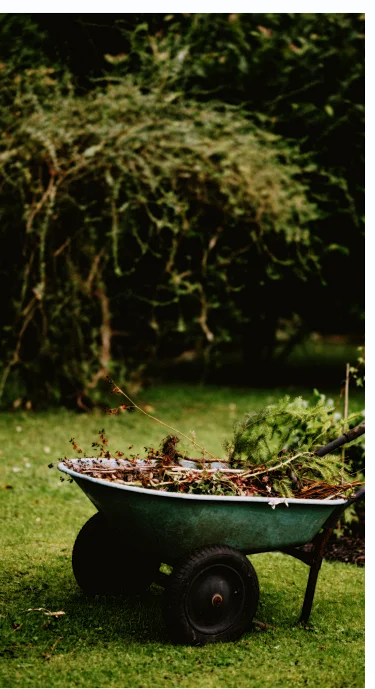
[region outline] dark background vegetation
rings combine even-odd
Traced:
[[[34,405],[52,402],[88,406],[98,393],[98,384],[109,373],[127,384],[142,381],[153,375],[203,375],[214,381],[232,380],[265,385],[298,379],[307,384],[308,372],[285,365],[296,345],[315,333],[315,337],[344,336],[361,345],[363,332],[364,14],[248,14],[73,14],[4,14],[0,16],[0,178],[2,243],[0,285],[3,301],[1,312],[1,402],[7,406],[14,398],[32,399]],[[317,385],[322,369],[315,367],[309,372]]]

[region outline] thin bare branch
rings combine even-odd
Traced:
[[[190,443],[199,448],[203,453],[203,460],[204,455],[208,455],[212,460],[217,461],[221,461],[203,447],[190,437],[173,427],[150,414],[140,407],[120,388],[117,385],[114,381],[107,376],[107,380],[114,386],[116,392],[121,394],[137,409],[142,413],[153,420],[177,434],[183,437]]]

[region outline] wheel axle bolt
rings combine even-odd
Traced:
[[[219,594],[217,593],[213,595],[212,600],[212,604],[214,607],[218,607],[222,604],[223,600],[222,596]]]

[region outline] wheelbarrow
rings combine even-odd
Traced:
[[[352,499],[313,500],[309,499],[271,499],[262,497],[179,494],[111,482],[80,473],[60,462],[58,468],[72,477],[98,510],[83,526],[75,541],[72,556],[73,571],[78,584],[87,595],[108,595],[141,593],[153,582],[165,587],[165,619],[170,636],[175,643],[202,645],[212,642],[236,640],[248,628],[255,614],[259,598],[259,586],[256,571],[246,555],[272,551],[280,551],[297,558],[310,567],[300,622],[307,624],[312,607],[316,585],[326,543],[334,527],[346,508],[365,494],[363,486]],[[316,452],[320,457],[364,432],[364,428],[354,436],[353,430]],[[88,469],[98,466],[97,459],[73,460],[86,463]],[[170,575],[160,572],[162,562],[173,567]],[[102,460],[101,467],[117,466],[116,460]],[[306,552],[299,547],[313,543],[312,552]]]

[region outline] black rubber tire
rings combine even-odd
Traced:
[[[254,567],[241,552],[224,545],[213,545],[197,549],[174,567],[165,595],[165,618],[167,627],[173,642],[192,645],[204,645],[208,643],[233,641],[239,638],[249,626],[255,614],[259,599],[259,583]]]
[[[79,532],[74,545],[72,555],[72,564],[74,575],[78,584],[86,595],[119,595],[124,594],[131,595],[145,591],[157,576],[160,564],[155,558],[128,546],[109,526],[104,516],[98,512],[87,521]]]

